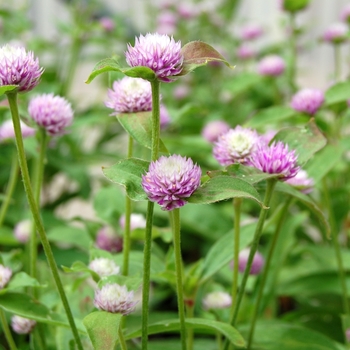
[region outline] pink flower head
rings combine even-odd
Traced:
[[[112,313],[120,313],[124,315],[127,315],[133,311],[137,302],[134,302],[134,295],[133,291],[128,292],[126,286],[121,286],[117,284],[105,284],[101,289],[97,289],[95,293],[94,303],[95,307],[101,310],[106,311]]]
[[[251,24],[243,27],[240,34],[241,39],[246,40],[252,40],[256,39],[262,35],[263,34],[263,30],[261,26],[256,24]]]
[[[115,115],[121,113],[133,113],[147,111],[152,111],[152,97],[151,84],[146,80],[139,78],[125,77],[120,80],[114,81],[113,85],[113,89],[108,89],[108,98],[110,99],[105,102],[106,107],[113,109],[116,111],[110,115]]]
[[[149,33],[144,36],[141,34],[139,38],[135,38],[135,45],[133,48],[129,43],[128,45],[126,55],[126,61],[130,67],[144,66],[153,70],[159,81],[166,82],[171,82],[175,79],[173,77],[181,73],[182,70],[183,56],[181,52],[181,41],[175,42],[175,40],[167,35],[162,35],[157,33],[153,34]]]
[[[277,133],[276,130],[269,130],[264,133],[265,134],[260,135],[260,139],[261,141],[267,143],[265,144],[269,144],[276,134]]]
[[[246,164],[252,152],[255,150],[257,143],[259,143],[259,137],[256,131],[248,128],[243,128],[239,125],[225,133],[220,135],[217,140],[214,144],[213,155],[221,165],[225,166],[230,165],[235,163],[239,163]]]
[[[315,89],[310,89],[306,88],[301,90],[294,95],[291,102],[291,107],[297,111],[309,114],[311,116],[315,114],[324,102],[324,94],[321,90]]]
[[[324,32],[323,36],[323,40],[327,42],[339,44],[347,40],[348,36],[348,27],[345,23],[339,22],[340,23],[335,23],[328,27],[326,31]]]
[[[279,56],[275,55],[268,55],[263,58],[258,64],[258,73],[264,76],[278,76],[282,74],[284,72],[285,68],[285,63],[283,59]]]
[[[0,127],[0,142],[4,140],[10,139],[14,139],[15,138],[15,134],[12,120],[6,120]],[[21,121],[20,121],[22,137],[25,138],[34,135],[36,131],[35,129],[30,127]]]
[[[249,274],[254,275],[256,275],[260,273],[264,265],[264,259],[262,255],[257,251],[254,256]],[[239,254],[239,270],[242,274],[245,271],[247,264],[250,252],[250,248],[247,248],[242,250]]]
[[[206,310],[219,309],[229,308],[232,304],[232,300],[231,296],[227,293],[222,291],[217,291],[206,294],[202,301],[203,305],[203,306]]]
[[[349,343],[350,341],[350,328],[347,328],[345,332],[346,339]]]
[[[171,120],[168,110],[163,104],[160,104],[160,125],[161,129],[164,129],[170,124]]]
[[[314,180],[312,178],[308,177],[308,175],[306,171],[302,169],[300,169],[296,176],[287,180],[286,183],[287,183],[299,190],[303,193],[306,194],[312,192],[314,184]]]
[[[253,58],[255,55],[256,54],[254,49],[248,45],[246,44],[241,44],[237,49],[237,57],[242,60],[247,60]]]
[[[221,120],[214,120],[216,121],[211,121],[206,124],[202,130],[201,134],[208,142],[212,143],[216,141],[220,135],[224,134],[230,130],[230,126],[225,122]]]
[[[175,99],[180,100],[181,100],[189,96],[190,90],[189,86],[184,84],[178,84],[174,89],[174,95]]]
[[[112,228],[108,226],[103,226],[97,233],[96,240],[96,244],[98,248],[108,251],[113,252],[118,252],[122,251],[123,245],[123,239],[115,233],[115,232]]]
[[[51,93],[52,94],[43,94],[36,97],[31,100],[28,107],[28,111],[31,117],[39,126],[44,128],[48,134],[52,136],[65,134],[66,128],[72,123],[73,119],[73,111],[69,102],[64,98],[60,96],[55,96]]]
[[[294,150],[289,151],[288,146],[284,144],[280,141],[276,142],[273,142],[270,146],[265,143],[259,143],[249,159],[248,165],[252,166],[266,173],[273,174],[280,174],[279,179],[284,181],[296,176],[300,168],[297,164],[297,156]]]
[[[130,217],[130,230],[134,230],[138,228],[140,228],[142,229],[146,227],[146,220],[144,216],[145,215],[132,213]],[[123,215],[120,217],[119,224],[123,230],[125,227],[125,215]]]
[[[16,315],[11,318],[11,326],[15,333],[16,332],[18,334],[27,334],[31,332],[35,326],[36,325],[36,321],[31,319],[29,319]]]
[[[0,264],[0,290],[4,288],[10,280],[12,276],[12,271],[10,268],[6,267],[5,266]]]
[[[195,5],[187,2],[182,2],[178,4],[177,9],[179,16],[184,19],[191,19],[197,17],[199,13],[198,9],[197,11],[198,4]]]
[[[115,28],[115,24],[113,19],[109,17],[104,17],[100,18],[99,22],[102,28],[107,32],[112,32]]]
[[[104,277],[119,274],[120,268],[113,260],[106,258],[100,257],[102,258],[97,258],[93,260],[89,263],[89,269],[93,271],[99,275],[100,277]]]
[[[157,202],[163,210],[167,210],[169,211],[181,207],[187,203],[185,198],[190,197],[193,192],[200,186],[201,170],[199,166],[194,164],[191,158],[182,157],[179,155],[172,155],[168,157],[162,156],[157,161],[151,162],[148,173],[142,176],[142,186],[150,201]]]
[[[344,22],[349,23],[350,21],[350,4],[349,4],[345,6],[340,15],[340,19]]]
[[[175,26],[177,22],[177,18],[175,14],[171,11],[164,11],[160,13],[157,19],[158,25],[168,25]]]
[[[24,243],[28,242],[29,239],[32,231],[33,229],[33,224],[32,220],[28,219],[18,222],[14,228],[14,235],[17,239],[19,242]]]
[[[27,53],[24,47],[19,47],[8,45],[0,47],[0,86],[13,85],[18,85],[17,91],[22,92],[28,92],[38,85],[44,68],[40,68],[38,58],[34,58],[33,52],[29,52]]]

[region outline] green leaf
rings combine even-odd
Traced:
[[[224,89],[230,92],[235,95],[237,95],[241,93],[246,91],[259,83],[263,80],[262,76],[256,73],[246,72],[244,72],[237,75],[233,78],[226,82],[224,86]]]
[[[128,158],[120,161],[114,165],[110,167],[103,167],[102,170],[105,176],[111,181],[119,184],[125,187],[127,194],[132,200],[137,201],[147,200],[148,198],[141,185],[142,175],[148,171],[149,166],[149,162],[140,159],[134,158]]]
[[[281,192],[288,194],[294,197],[300,201],[305,205],[318,217],[321,222],[321,226],[325,231],[328,235],[330,232],[330,228],[329,223],[325,215],[322,211],[317,205],[310,197],[303,193],[295,189],[291,186],[283,182],[277,182],[276,185],[275,190]]]
[[[4,226],[0,228],[0,243],[1,245],[10,246],[18,246],[20,243],[16,238],[13,233],[13,229],[8,228],[10,227],[4,227]]]
[[[131,68],[129,67],[124,68],[120,67],[118,61],[112,58],[106,58],[97,63],[92,72],[86,81],[87,85],[99,75],[105,72],[114,71],[123,73],[128,76],[133,77],[137,77],[142,78],[149,81],[154,81],[156,78],[154,71],[147,67],[140,66]]]
[[[337,103],[342,102],[344,102],[350,99],[350,82],[341,82],[332,86],[326,91],[325,96],[325,103],[323,103],[327,106],[330,106]]]
[[[114,350],[118,340],[118,331],[122,317],[122,314],[116,313],[111,313],[103,311],[96,311],[88,315],[83,319],[83,323],[87,330],[90,339],[93,345],[94,349]]]
[[[26,287],[44,287],[38,281],[27,274],[28,273],[22,272],[17,272],[11,279],[9,283],[6,287],[7,290],[9,290],[21,288]]]
[[[113,219],[117,216],[123,214],[125,209],[125,197],[122,189],[112,185],[101,188],[94,197],[93,202],[93,206],[95,211],[99,218],[102,218],[103,220],[108,222]]]
[[[95,282],[97,282],[100,280],[100,276],[94,271],[89,269],[87,265],[80,261],[75,261],[71,267],[62,266],[63,271],[67,273],[88,272],[86,273],[89,273]]]
[[[187,329],[202,330],[206,331],[210,334],[215,334],[218,332],[225,336],[234,346],[245,347],[245,342],[243,338],[237,330],[229,324],[217,321],[199,318],[189,318],[185,321]],[[180,328],[180,324],[179,320],[175,319],[169,319],[171,320],[166,320],[149,325],[148,330],[148,335],[155,334],[173,331],[178,331]],[[126,335],[125,340],[130,339],[141,336],[141,329]]]
[[[252,185],[245,181],[240,179],[227,176],[217,176],[211,179],[210,179],[202,185],[188,198],[188,202],[198,204],[207,204],[233,198],[246,198],[255,200],[259,205],[263,207],[263,204],[260,198],[259,194]]]
[[[0,86],[0,96],[1,96],[6,93],[15,89],[18,88],[19,85],[4,85]]]
[[[255,128],[258,127],[265,126],[268,124],[273,124],[278,122],[283,121],[295,116],[296,112],[292,108],[284,106],[272,106],[274,107],[267,108],[260,111],[256,114],[247,122],[247,126]]]
[[[178,76],[182,76],[187,74],[197,68],[205,65],[209,62],[215,61],[218,62],[222,62],[228,66],[228,67],[233,68],[218,51],[208,44],[200,41],[192,41],[183,46],[181,50],[184,58],[183,64],[183,68],[181,72]]]
[[[147,148],[151,149],[152,145],[152,112],[140,112],[138,113],[130,113],[118,114],[117,117],[120,123],[123,127],[128,133],[134,139],[141,145]],[[169,154],[169,152],[162,141],[159,139],[159,151],[163,153]]]
[[[298,164],[301,165],[305,164],[314,154],[325,146],[327,141],[320,131],[317,127],[313,119],[311,119],[309,123],[304,128],[296,127],[291,127],[285,128],[279,131],[272,140],[279,140],[287,144],[292,149],[296,150],[296,154],[298,155]]]
[[[51,242],[67,244],[73,246],[80,248],[86,251],[89,249],[92,240],[88,233],[85,229],[75,227],[65,226],[57,226],[50,230],[49,230],[47,234],[48,238]]]

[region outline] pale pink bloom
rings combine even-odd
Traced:
[[[212,143],[216,141],[217,141],[218,137],[223,134],[229,131],[230,127],[225,121],[219,120],[214,120],[216,121],[211,121],[206,124],[202,130],[201,134],[208,142]]]

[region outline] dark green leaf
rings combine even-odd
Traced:
[[[227,82],[225,83],[224,88],[226,90],[235,95],[237,95],[241,93],[246,91],[251,88],[255,85],[262,81],[263,77],[260,75],[256,73],[246,72],[239,74],[235,76]]]
[[[256,114],[253,117],[253,118],[248,121],[247,126],[255,128],[257,127],[264,126],[278,122],[286,120],[294,116],[296,113],[294,110],[289,107],[283,106],[275,106],[268,108],[260,111]]]
[[[49,230],[47,234],[48,238],[51,242],[67,244],[73,246],[80,248],[84,250],[88,250],[92,241],[92,240],[88,233],[85,229],[75,227],[65,226],[57,226],[50,230]]]
[[[350,99],[350,82],[341,82],[332,86],[326,91],[325,96],[325,105],[328,106],[341,102],[345,102]]]
[[[22,272],[17,272],[11,279],[9,283],[6,287],[7,290],[9,290],[26,287],[43,287],[38,281],[27,274],[28,273]]]
[[[137,201],[147,200],[147,196],[142,187],[141,184],[142,175],[148,171],[149,166],[149,162],[140,159],[134,158],[128,158],[130,159],[125,159],[112,166],[107,168],[105,167],[102,169],[105,176],[111,181],[119,184],[125,187],[127,194],[132,200]]]

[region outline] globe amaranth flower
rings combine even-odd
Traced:
[[[261,59],[258,64],[258,73],[264,76],[278,76],[282,74],[284,72],[285,68],[285,63],[283,59],[280,56],[276,55],[268,55]]]
[[[241,44],[237,49],[237,57],[242,60],[248,60],[254,57],[256,54],[255,50],[250,46],[246,44]]]
[[[48,134],[52,136],[57,135],[62,135],[67,127],[72,124],[73,118],[73,112],[70,103],[64,98],[60,96],[56,96],[52,94],[43,94],[36,97],[32,99],[29,103],[28,110],[29,114],[33,120],[37,123],[37,125],[45,129]]]
[[[29,239],[33,228],[33,224],[32,220],[28,219],[26,219],[17,223],[14,228],[14,235],[19,242],[24,243],[28,242]]]
[[[308,174],[305,170],[301,169],[300,169],[296,176],[287,180],[286,182],[295,188],[301,191],[302,193],[307,194],[311,192],[312,192],[314,185],[314,180],[308,176]]]
[[[100,18],[99,22],[102,28],[107,32],[112,32],[115,28],[115,23],[113,19],[109,17],[105,16]]]
[[[0,290],[4,288],[10,280],[12,276],[12,271],[10,268],[6,267],[5,266],[0,264]]]
[[[174,80],[173,76],[180,74],[182,70],[183,56],[181,52],[181,41],[175,42],[175,40],[167,35],[162,35],[157,33],[153,34],[149,33],[144,36],[142,34],[139,38],[135,38],[135,45],[133,48],[129,43],[126,55],[126,60],[129,66],[133,67],[140,66],[144,66],[153,70],[159,81],[168,83]]]
[[[240,35],[241,39],[246,40],[253,40],[258,38],[263,34],[263,30],[261,26],[256,24],[250,24],[248,25],[247,25],[242,28],[241,29]]]
[[[324,99],[324,94],[321,90],[305,88],[297,92],[292,98],[291,107],[297,111],[306,113],[312,116],[316,113],[323,103],[325,98]]]
[[[5,141],[3,140],[14,139],[15,137],[15,133],[13,124],[12,120],[6,120],[0,127],[0,142]],[[35,129],[30,127],[20,120],[20,122],[22,137],[25,138],[34,135],[36,131]]]
[[[31,319],[26,318],[16,315],[14,315],[11,319],[11,326],[15,333],[16,332],[18,334],[27,334],[31,332],[35,326],[36,325],[36,321]]]
[[[104,285],[101,289],[97,289],[95,292],[94,304],[96,308],[109,312],[114,313],[120,313],[124,315],[131,313],[134,309],[137,302],[134,301],[134,292],[132,291],[129,292],[125,285],[121,286],[115,283],[113,284],[108,284]]]
[[[222,291],[217,291],[206,294],[202,301],[203,306],[206,310],[217,309],[221,309],[228,308],[232,305],[232,300],[231,296],[227,293]]]
[[[113,109],[115,112],[110,115],[115,115],[121,113],[133,113],[147,111],[152,111],[152,98],[151,83],[143,79],[139,78],[124,77],[120,80],[114,81],[113,85],[113,89],[108,89],[108,99],[105,103],[106,107]]]
[[[219,136],[217,140],[214,144],[213,153],[214,156],[221,165],[225,166],[230,165],[235,163],[239,163],[246,164],[248,159],[259,141],[259,137],[256,131],[248,128],[244,128],[238,125],[233,129],[231,129],[227,132]]]
[[[134,213],[130,215],[130,230],[134,230],[138,228],[140,228],[142,229],[146,227],[146,220],[143,214],[136,214]],[[125,227],[125,215],[123,215],[120,217],[119,224],[123,230]]]
[[[164,104],[160,104],[160,127],[161,129],[165,129],[170,123],[171,122],[171,118],[167,108],[166,108]]]
[[[323,36],[323,40],[327,42],[337,44],[342,43],[347,40],[348,36],[348,27],[345,23],[339,22],[341,23],[335,23],[328,27],[324,33]]]
[[[284,181],[296,176],[300,168],[297,164],[297,155],[295,154],[295,150],[289,151],[288,145],[286,145],[280,141],[271,143],[273,144],[269,145],[265,143],[259,143],[249,159],[248,165],[252,166],[266,173],[273,174],[279,174],[279,179]]]
[[[256,275],[260,273],[264,265],[265,260],[264,259],[262,255],[257,251],[254,255],[251,267],[249,274],[254,275]],[[244,272],[246,268],[250,252],[250,248],[244,248],[239,254],[239,268],[238,266],[239,272],[244,273]],[[231,264],[231,267],[233,267],[233,264]]]
[[[200,186],[201,170],[199,166],[194,164],[192,159],[180,156],[181,155],[173,155],[168,157],[162,156],[157,161],[151,162],[148,172],[142,176],[142,186],[150,201],[157,202],[163,210],[172,210],[181,207],[187,203],[185,198],[190,197],[193,192]]]
[[[224,134],[230,130],[230,126],[225,122],[221,120],[214,120],[216,121],[211,121],[206,124],[202,130],[201,134],[208,142],[212,143],[216,141],[220,135]]]
[[[97,232],[96,239],[96,244],[98,248],[111,252],[118,252],[122,251],[123,245],[123,238],[116,234],[116,232],[109,226],[104,226]]]
[[[348,6],[347,4],[341,12],[340,17],[340,18],[343,22],[348,23],[350,22],[350,4],[348,4]]]
[[[102,277],[119,274],[120,270],[120,268],[113,260],[106,258],[100,257],[102,258],[97,258],[93,260],[89,263],[89,269],[95,272],[101,277]]]
[[[29,51],[28,54],[24,47],[20,47],[9,45],[5,45],[0,48],[0,86],[13,85],[18,85],[17,91],[22,92],[26,92],[31,90],[38,85],[41,76],[43,72],[43,68],[40,67],[38,58],[34,58],[34,53]]]

